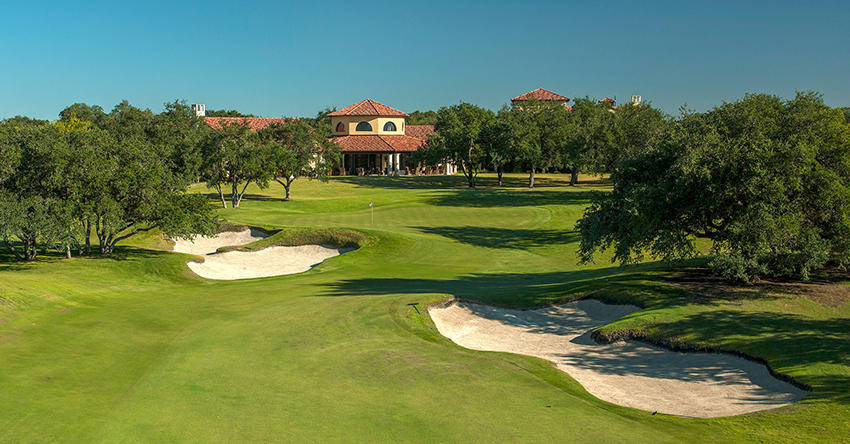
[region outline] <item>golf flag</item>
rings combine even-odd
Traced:
[[[373,207],[373,203],[371,201],[369,205],[371,207]]]

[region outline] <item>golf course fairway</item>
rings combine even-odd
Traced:
[[[250,188],[238,209],[221,209],[220,216],[234,225],[255,227],[271,232],[305,227],[354,230],[366,238],[362,246],[301,273],[252,279],[214,280],[196,276],[186,264],[198,256],[171,252],[172,244],[157,232],[141,232],[119,245],[114,255],[65,258],[53,251],[30,263],[17,262],[8,252],[0,255],[0,443],[70,442],[148,443],[273,442],[321,443],[338,442],[533,442],[537,443],[598,442],[847,442],[850,431],[850,304],[845,278],[803,284],[763,285],[707,294],[680,277],[705,262],[697,259],[676,270],[655,262],[621,269],[602,256],[594,265],[578,266],[578,235],[573,228],[593,194],[611,189],[601,178],[582,177],[578,187],[568,187],[569,176],[540,175],[533,190],[525,187],[525,177],[508,175],[505,186],[495,187],[495,177],[483,176],[479,187],[468,189],[464,177],[333,177],[327,182],[299,180],[293,185],[293,200],[284,202],[283,187]],[[522,355],[464,349],[438,333],[427,307],[454,298],[500,307],[524,308],[589,298],[642,308],[599,329],[603,335],[625,332],[672,346],[732,351],[766,361],[774,371],[812,390],[801,401],[779,408],[729,417],[689,418],[624,407],[600,400],[547,360]],[[195,192],[210,193],[200,184]]]

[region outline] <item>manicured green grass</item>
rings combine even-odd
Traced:
[[[141,233],[112,256],[64,259],[49,254],[32,264],[20,264],[0,253],[0,442],[772,442],[840,442],[850,435],[850,306],[838,283],[823,287],[838,289],[824,298],[780,286],[748,288],[710,295],[667,282],[672,275],[662,264],[648,264],[622,270],[601,259],[596,266],[578,266],[575,252],[578,240],[571,228],[594,191],[607,189],[599,180],[568,188],[565,176],[542,176],[533,190],[525,189],[525,176],[509,176],[506,187],[498,188],[488,175],[477,189],[468,189],[462,177],[334,178],[328,183],[300,180],[293,185],[293,201],[283,202],[283,188],[251,189],[239,209],[222,210],[222,216],[234,223],[299,234],[299,228],[349,229],[364,236],[363,247],[301,274],[241,281],[209,281],[193,275],[184,264],[191,256],[160,251],[168,244],[151,233]],[[639,331],[647,337],[741,351],[767,359],[778,370],[814,387],[814,392],[798,405],[738,417],[711,419],[678,418],[616,406],[593,398],[571,378],[538,358],[464,350],[437,334],[427,314],[427,306],[454,295],[500,305],[529,306],[588,296],[638,304],[647,308],[605,328]]]

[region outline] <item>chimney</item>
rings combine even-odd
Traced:
[[[205,105],[203,104],[193,104],[192,107],[193,111],[195,111],[197,117],[204,117],[205,115]]]
[[[631,103],[635,105],[640,105],[642,99],[640,95],[635,95],[631,97]]]

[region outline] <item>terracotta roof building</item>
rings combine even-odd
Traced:
[[[284,124],[293,119],[289,118],[267,118],[245,117],[205,117],[204,120],[212,129],[220,129],[225,125],[238,124],[243,122],[247,123],[252,130],[257,131],[262,129],[274,123]]]
[[[539,88],[511,99],[512,104],[516,104],[533,99],[540,101],[553,101],[565,104],[572,99],[541,88]]]
[[[331,118],[332,132],[331,140],[340,146],[344,157],[333,173],[343,175],[361,175],[380,174],[395,175],[409,173],[408,163],[409,155],[423,145],[428,135],[434,131],[434,127],[430,125],[417,125],[407,126],[405,120],[407,114],[372,100],[367,99],[328,114]]]
[[[340,147],[343,155],[342,161],[333,170],[333,174],[344,175],[367,175],[376,174],[399,175],[409,173],[408,162],[411,153],[424,144],[427,138],[434,130],[434,125],[406,125],[405,118],[410,115],[369,99],[354,104],[328,114],[331,119],[332,141]],[[256,131],[275,123],[285,124],[290,118],[277,118],[207,117],[203,120],[214,129],[219,129],[226,125],[244,122]],[[443,165],[439,171],[452,175],[456,170],[453,165]],[[204,116],[205,110],[204,104],[192,105],[198,116]]]

